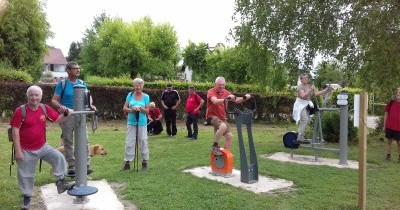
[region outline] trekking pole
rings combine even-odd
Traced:
[[[139,113],[141,112],[137,111],[135,112],[136,116],[136,122],[137,120],[136,128],[136,133],[135,148],[134,165],[134,170],[136,165],[136,171],[138,172],[139,163],[137,162],[139,162],[138,151],[138,137],[139,129],[138,131],[139,127]]]
[[[10,174],[11,177],[12,168],[12,165],[14,165],[14,158],[15,154],[14,147],[14,143],[12,143],[11,159],[9,166],[9,170]]]

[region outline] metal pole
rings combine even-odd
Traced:
[[[340,159],[339,164],[342,165],[347,165],[347,161],[348,141],[348,105],[346,102],[346,105],[340,105],[340,153]]]
[[[76,161],[75,165],[76,169],[76,186],[87,186],[87,176],[86,172],[87,162],[87,153],[86,149],[87,145],[86,120],[86,114],[74,115],[75,119],[75,147],[75,155]],[[74,110],[79,111],[85,111],[85,100],[86,99],[85,92],[85,87],[75,86],[74,89]]]
[[[76,196],[74,202],[79,204],[88,202],[87,196],[95,193],[99,190],[94,187],[87,186],[87,168],[88,146],[88,142],[86,128],[86,114],[94,112],[95,111],[85,111],[85,103],[86,99],[85,86],[79,84],[74,86],[74,108],[77,112],[73,114],[75,122],[75,143],[74,141],[75,155],[76,183],[74,188],[68,191],[68,195]]]

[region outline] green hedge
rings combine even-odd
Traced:
[[[288,122],[292,122],[292,111],[295,98],[294,93],[286,92],[281,92],[262,94],[249,92],[254,96],[253,99],[239,105],[230,105],[228,110],[248,108],[253,109],[256,107],[255,118],[256,121],[262,121],[267,123]],[[88,83],[94,103],[100,112],[101,118],[105,120],[112,119],[125,119],[125,115],[121,112],[127,93],[132,91],[132,82],[130,78],[125,80],[127,87],[115,86],[110,85],[113,79],[107,79],[95,77],[89,77]],[[0,95],[0,113],[4,112],[9,113],[13,111],[17,106],[26,102],[25,92],[30,83],[14,82],[6,82],[2,81],[0,85],[1,90]],[[159,108],[161,106],[160,97],[165,88],[167,82],[163,81],[158,81],[154,82],[145,82],[144,92],[148,93],[152,102],[153,100]],[[182,120],[185,113],[185,105],[188,93],[187,88],[189,84],[185,82],[173,82],[175,89],[177,89],[182,99],[181,105],[178,108],[178,118]],[[43,91],[43,98],[42,102],[50,104],[54,91],[54,85],[46,84],[41,84]],[[196,83],[197,91],[200,96],[206,101],[206,91],[213,86],[211,83]],[[237,95],[242,96],[246,92],[244,86],[232,85],[231,87],[228,83],[227,88]],[[336,105],[336,97],[338,90],[331,95],[333,105]],[[101,86],[91,84],[95,79],[98,83],[103,82]],[[352,99],[353,95],[351,93],[349,103],[352,105],[353,103]],[[121,84],[122,79],[116,79],[116,84]],[[203,108],[201,117],[205,115],[205,108]],[[236,86],[236,91],[232,91]]]
[[[14,69],[8,68],[2,67],[4,68],[0,68],[0,81],[14,81],[19,82],[32,83],[33,79],[31,75],[29,73],[22,71],[18,71]]]
[[[189,85],[194,85],[198,91],[206,91],[210,88],[214,86],[214,82],[190,83],[183,81],[159,81],[149,82],[145,81],[145,87],[151,89],[164,89],[167,83],[172,83],[175,89],[180,90],[187,90]],[[113,78],[107,78],[87,75],[86,79],[87,83],[96,86],[100,86],[123,87],[132,87],[132,79],[127,75],[121,77]],[[263,93],[266,92],[256,85],[239,85],[231,83],[227,83],[225,87],[232,92],[239,93]]]
[[[282,95],[271,95],[252,94],[255,98],[239,105],[230,105],[228,109],[232,110],[235,108],[243,109],[245,107],[253,109],[257,106],[255,117],[256,120],[270,122],[291,121],[292,106],[294,102],[294,97]],[[100,112],[101,118],[106,120],[111,119],[124,119],[125,115],[122,113],[122,109],[126,96],[133,89],[130,87],[94,86],[88,83],[94,103]],[[12,112],[15,108],[21,104],[26,103],[26,90],[31,84],[16,82],[1,81],[0,86],[1,90],[0,95],[0,113],[4,112],[8,113]],[[154,101],[158,107],[161,107],[160,97],[165,88],[149,88],[147,83],[145,83],[144,92],[150,95],[151,101]],[[51,99],[54,92],[54,85],[46,84],[38,84],[43,90],[43,103],[51,104]],[[182,120],[185,113],[185,105],[188,94],[186,88],[182,90],[178,90],[182,100],[181,104],[178,108],[178,118]],[[206,91],[197,91],[197,92],[206,102]],[[205,116],[205,107],[203,107],[201,116]],[[239,93],[239,97],[244,95]]]

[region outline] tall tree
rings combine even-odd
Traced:
[[[314,83],[317,87],[321,87],[327,84],[334,83],[338,84],[343,86],[346,85],[346,81],[344,81],[344,76],[342,70],[339,65],[338,63],[331,61],[324,61],[316,67],[316,78],[314,82]]]
[[[96,47],[96,41],[98,38],[99,29],[101,28],[105,21],[110,19],[110,17],[104,12],[99,15],[95,17],[93,22],[91,26],[91,28],[86,29],[84,36],[82,40],[81,53],[80,51],[79,58],[80,56],[82,62],[81,65],[85,70],[91,74],[96,75],[101,75],[99,71],[98,72],[99,56],[99,52],[97,48]]]
[[[209,47],[206,43],[202,42],[197,45],[193,42],[189,41],[189,43],[185,48],[183,52],[184,61],[184,65],[186,65],[190,67],[193,71],[193,79],[197,80],[198,81],[205,81],[207,78],[207,65],[206,57],[209,52],[208,51]]]
[[[240,14],[240,26],[235,29],[234,34],[237,41],[242,42],[249,36],[254,37],[278,57],[283,62],[291,68],[298,68],[311,69],[313,61],[317,54],[336,59],[345,65],[346,75],[351,76],[355,75],[360,77],[360,85],[368,90],[377,90],[383,92],[400,79],[399,69],[400,47],[400,29],[399,25],[400,19],[400,5],[398,0],[343,0],[321,1],[307,1],[289,0],[285,1],[269,0],[236,0],[236,12]]]
[[[67,61],[79,61],[79,55],[81,51],[82,44],[79,42],[72,42],[70,46],[67,58]]]
[[[49,29],[49,24],[46,20],[46,16],[41,7],[45,5],[40,5],[38,0],[9,0],[3,8],[0,17],[0,61],[9,65],[17,69],[27,70],[35,79],[39,78],[41,74],[41,67],[43,63],[43,59],[48,50],[46,43],[47,38],[52,35]]]
[[[136,21],[129,23],[124,22],[121,18],[109,18],[104,20],[94,32],[87,33],[83,47],[81,56],[84,67],[92,74],[111,77],[119,76],[123,74],[129,74],[134,78],[138,73],[142,76],[146,74],[154,74],[164,76],[173,75],[174,71],[174,65],[177,61],[179,47],[176,34],[173,28],[168,24],[155,25],[150,18],[146,17]]]

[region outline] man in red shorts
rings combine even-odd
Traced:
[[[214,128],[215,133],[214,136],[214,142],[212,146],[211,151],[216,155],[221,155],[220,148],[218,142],[223,135],[225,139],[224,149],[229,149],[232,143],[233,134],[229,131],[229,125],[227,121],[225,108],[224,105],[224,100],[231,101],[235,103],[242,103],[251,98],[250,94],[247,94],[243,97],[237,97],[230,93],[225,87],[226,82],[224,77],[217,77],[215,81],[215,86],[207,91],[207,106],[206,117],[208,124],[211,124]]]

